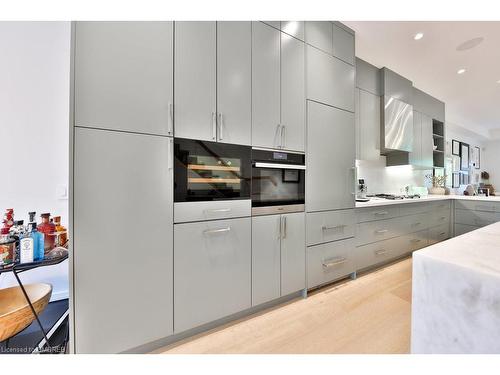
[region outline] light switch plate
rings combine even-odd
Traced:
[[[63,200],[67,200],[68,198],[68,196],[67,185],[58,185],[56,188],[56,195],[57,199]]]

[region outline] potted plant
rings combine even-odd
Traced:
[[[429,187],[428,190],[429,194],[435,194],[444,195],[446,191],[445,187],[446,179],[447,175],[438,175],[440,176],[429,174],[424,177],[432,184],[432,187]]]

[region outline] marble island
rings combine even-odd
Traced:
[[[426,248],[413,253],[411,349],[411,353],[493,353],[500,354],[500,222],[498,222]]]
[[[355,208],[359,208],[381,206],[391,205],[396,204],[406,204],[422,202],[430,202],[444,200],[460,200],[477,201],[481,201],[500,202],[500,196],[491,196],[487,197],[481,196],[474,196],[452,195],[427,195],[420,198],[411,199],[407,199],[391,200],[380,198],[373,197],[367,202],[356,202]]]

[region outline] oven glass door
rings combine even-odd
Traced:
[[[304,204],[305,200],[305,170],[292,169],[252,167],[252,207],[278,206],[285,205]]]
[[[233,199],[250,199],[251,163],[251,148],[246,146],[176,138],[174,142],[175,165],[174,176],[174,202],[222,200]]]

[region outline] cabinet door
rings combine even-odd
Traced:
[[[359,158],[362,160],[380,160],[380,97],[363,90],[359,90],[359,131],[358,135],[359,149]]]
[[[298,39],[302,41],[306,40],[305,39],[305,22],[303,21],[281,21],[281,31]]]
[[[260,22],[252,22],[252,145],[255,146],[275,148],[279,147],[281,143],[280,138],[280,31]]]
[[[421,149],[422,165],[426,167],[433,168],[433,146],[434,142],[433,137],[433,128],[432,119],[429,115],[422,114],[421,133]]]
[[[283,128],[282,148],[297,151],[304,151],[305,147],[305,44],[302,42],[284,33],[281,33],[281,124]]]
[[[413,142],[412,151],[409,156],[410,156],[410,162],[412,165],[421,166],[422,164],[422,120],[423,114],[417,111],[413,111]]]
[[[80,128],[75,129],[74,181],[74,236],[72,246],[74,254],[74,284],[75,344],[77,353],[114,353],[137,347],[170,335],[173,331],[173,185],[171,163],[173,155],[172,139],[165,137],[133,134]],[[147,228],[147,236],[142,229]]]
[[[307,45],[306,50],[307,90],[306,94],[308,99],[354,112],[355,67],[313,47]]]
[[[251,145],[251,22],[217,22],[217,97],[218,125],[218,141],[226,143]]]
[[[282,215],[281,242],[281,295],[284,296],[306,288],[306,276],[305,272],[306,267],[305,238],[305,213],[298,213],[286,214]]]
[[[175,116],[175,133],[176,137],[204,140],[216,140],[216,22],[184,21],[185,22],[175,22],[175,104],[174,112]]]
[[[308,212],[321,211],[354,207],[355,153],[354,126],[354,114],[349,112],[314,102],[308,100],[307,150],[306,207]]]
[[[173,102],[173,22],[98,22],[76,22],[75,37],[75,124],[79,126],[162,135],[173,135],[173,128],[171,106]]]
[[[258,216],[252,218],[252,307],[280,297],[280,235],[281,215],[273,215],[269,216]]]
[[[174,332],[178,333],[224,317],[246,309],[251,306],[251,218],[209,221],[183,224],[175,224],[174,229],[174,323]]]
[[[355,63],[355,39],[354,35],[348,32],[337,25],[333,25],[333,55],[346,62],[352,65],[356,64]]]
[[[305,38],[307,43],[317,48],[318,48],[331,55],[333,52],[333,26],[332,22],[328,21],[305,21]]]

